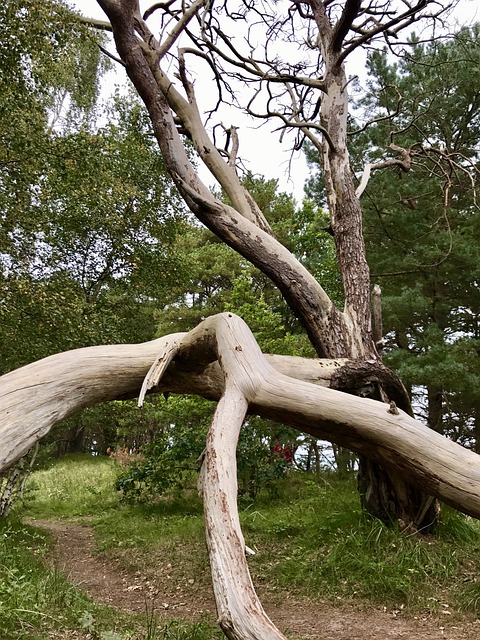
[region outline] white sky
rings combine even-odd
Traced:
[[[240,148],[239,155],[244,159],[246,168],[265,177],[278,179],[281,190],[293,194],[297,201],[301,201],[305,182],[309,172],[302,152],[291,153],[290,148],[293,138],[286,136],[283,145],[279,140],[279,133],[271,133],[277,124],[266,123],[261,127],[235,112],[224,107],[217,121],[222,121],[225,126],[235,125],[239,127]],[[462,0],[454,14],[457,26],[470,24],[480,19],[480,10],[478,0]],[[85,16],[101,19],[106,19],[96,0],[69,0]],[[104,78],[104,96],[113,91],[114,86],[128,82],[122,68],[115,73],[110,73]],[[195,83],[199,103],[210,96],[211,78],[204,82],[198,77]],[[357,55],[354,68],[350,65],[347,69],[352,74],[361,75],[364,60],[359,61]],[[207,170],[200,169],[200,175],[209,186],[214,182]],[[152,5],[153,2],[140,2],[142,9]]]

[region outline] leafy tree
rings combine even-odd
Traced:
[[[0,50],[0,116],[3,134],[0,149],[0,340],[2,344],[0,370],[4,372],[59,351],[99,343],[132,342],[151,339],[155,333],[154,313],[168,288],[164,272],[174,273],[178,267],[172,248],[179,224],[178,215],[181,206],[151,135],[149,122],[134,96],[117,96],[106,112],[98,103],[99,83],[107,64],[97,48],[101,39],[79,23],[77,18],[60,3],[8,2],[0,10],[0,23],[3,35]],[[55,430],[46,444],[54,441],[56,454],[79,450],[103,452],[115,442],[116,416],[102,407],[75,416]],[[99,127],[99,116],[110,121]]]
[[[162,495],[167,491],[191,489],[195,487],[199,466],[199,460],[205,445],[205,438],[212,412],[211,404],[204,400],[192,397],[172,397],[167,399],[159,399],[152,403],[146,403],[145,409],[152,428],[150,441],[141,450],[141,458],[130,465],[119,475],[116,487],[127,501],[146,501]]]
[[[1,330],[8,349],[3,355],[4,367],[8,369],[52,352],[95,343],[146,340],[154,335],[153,301],[163,298],[168,283],[157,275],[176,268],[172,247],[177,228],[177,216],[180,205],[152,143],[144,117],[136,103],[119,99],[115,113],[117,122],[92,133],[84,128],[77,132],[56,134],[49,142],[49,160],[35,188],[37,192],[35,201],[30,204],[30,214],[37,222],[38,228],[33,235],[29,257],[23,256],[21,265],[11,250],[8,256],[11,267],[4,272],[5,294],[2,309],[5,319]],[[17,340],[23,340],[29,335],[30,352],[20,349]],[[17,329],[20,322],[24,330],[20,339]]]
[[[90,113],[98,92],[98,83],[104,64],[100,62],[97,44],[98,37],[93,37],[64,6],[56,2],[37,3],[29,0],[13,1],[3,4],[0,10],[0,24],[2,31],[2,42],[0,46],[0,87],[1,91],[0,118],[2,134],[0,149],[0,165],[2,169],[0,184],[0,201],[1,219],[0,250],[9,256],[2,259],[9,269],[25,262],[34,247],[35,233],[43,226],[33,206],[46,161],[50,153],[51,135],[62,113],[67,118],[85,119]]]

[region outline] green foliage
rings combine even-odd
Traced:
[[[230,248],[220,241],[210,232],[195,225],[186,226],[176,240],[175,247],[179,268],[171,282],[164,308],[157,313],[158,334],[189,330],[207,316],[229,310],[234,311],[243,317],[247,323],[252,322],[253,332],[262,343],[262,348],[282,353],[303,352],[312,354],[312,349],[298,323],[277,291],[265,276],[255,269]],[[292,198],[286,194],[279,192],[276,181],[247,176],[244,183],[267,217],[279,239],[288,246],[293,245],[302,234],[301,225],[295,226],[298,213]],[[255,310],[255,304],[260,300],[261,307]],[[272,337],[265,342],[268,332],[272,332]]]
[[[162,633],[163,634],[158,636],[159,640],[212,640],[216,638],[223,638],[223,634],[215,627],[203,622],[188,624],[174,621],[164,626]]]
[[[233,311],[247,321],[263,351],[291,355],[312,355],[311,346],[279,295],[265,278],[209,232],[192,225],[185,225],[182,234],[175,239],[175,251],[179,266],[177,277],[169,282],[168,302],[163,310],[157,311],[158,333],[162,334],[190,329],[208,315],[225,311]],[[171,398],[166,402],[158,400],[146,410],[157,424],[152,442],[141,448],[144,460],[137,462],[121,474],[117,486],[127,500],[149,500],[175,488],[179,490],[190,486],[198,469],[197,460],[204,448],[205,437],[213,410],[208,403],[190,398]],[[262,488],[274,489],[275,482],[283,470],[281,461],[272,458],[272,448],[275,438],[282,437],[282,443],[291,443],[294,450],[297,436],[293,431],[282,429],[267,421],[252,418],[247,421],[241,434],[237,455],[240,493],[254,497]],[[291,241],[302,235],[301,224],[295,227],[296,236],[292,236],[291,227],[297,215],[293,200],[284,194],[278,193],[276,182],[248,176],[246,182],[260,206],[278,233]]]
[[[168,271],[174,275],[176,262],[172,246],[178,226],[179,198],[167,177],[143,110],[132,97],[118,95],[106,114],[97,103],[99,82],[106,65],[99,58],[98,41],[61,2],[11,1],[0,7],[2,42],[0,46],[0,123],[2,131],[0,154],[0,339],[4,347],[0,360],[0,373],[56,352],[91,344],[148,340],[154,335],[153,308],[166,289],[165,279],[157,275]],[[98,127],[99,116],[109,118],[110,124]]]
[[[205,446],[205,438],[213,408],[211,403],[196,397],[172,397],[167,400],[159,399],[152,405],[146,405],[146,410],[153,415],[156,425],[154,435],[151,442],[142,448],[142,459],[134,463],[119,475],[115,486],[126,500],[149,501],[154,497],[163,495],[167,491],[175,489],[179,491],[195,486],[197,472],[199,468],[198,460]]]
[[[2,355],[3,368],[7,369],[58,351],[91,344],[147,340],[154,335],[153,312],[156,300],[162,297],[168,284],[156,274],[168,271],[174,274],[176,261],[172,246],[177,228],[178,201],[151,140],[138,104],[125,99],[116,103],[117,124],[92,132],[85,130],[55,137],[50,143],[48,170],[31,205],[37,224],[30,252],[16,254],[16,248],[9,248],[9,268],[4,273],[5,295],[1,302],[2,336],[6,348]],[[23,330],[21,348],[17,329],[20,324]]]
[[[371,86],[365,101],[374,114],[393,113],[400,104],[393,124],[379,123],[363,135],[363,159],[375,160],[376,149],[383,148],[393,126],[402,133],[395,135],[395,142],[403,147],[424,148],[408,174],[400,172],[378,172],[372,178],[365,201],[365,234],[371,267],[383,290],[384,327],[387,333],[388,362],[394,365],[407,384],[427,387],[429,424],[444,431],[464,444],[478,446],[479,372],[478,367],[480,299],[478,285],[480,255],[476,238],[480,232],[480,216],[475,206],[470,162],[476,152],[480,133],[480,109],[474,87],[480,53],[478,25],[469,30],[464,28],[448,43],[415,44],[412,56],[390,66],[384,53],[376,52],[370,58]],[[455,163],[455,170],[448,174],[453,165],[447,163],[446,155]]]
[[[282,479],[293,469],[293,456],[298,444],[298,432],[290,428],[256,416],[251,416],[246,421],[240,434],[236,455],[237,463],[238,489],[239,496],[245,501],[254,499],[262,492],[266,491],[273,500],[277,496]]]
[[[356,505],[353,479],[340,480],[336,474],[327,474],[317,483],[297,477],[288,480],[285,502],[253,504],[242,516],[242,526],[249,545],[269,552],[259,553],[250,560],[253,573],[288,591],[336,599],[358,599],[388,606],[407,606],[411,612],[421,609],[437,610],[443,602],[454,608],[467,609],[469,593],[473,591],[470,577],[466,588],[464,576],[471,576],[472,562],[477,566],[480,535],[479,523],[446,509],[437,537],[408,536],[361,513]]]
[[[408,172],[392,167],[372,172],[362,203],[367,254],[373,281],[381,284],[384,333],[386,337],[385,362],[397,369],[406,386],[420,392],[415,404],[431,426],[444,432],[468,446],[479,446],[480,385],[478,363],[480,327],[479,252],[480,217],[474,192],[478,176],[477,158],[480,129],[480,106],[477,93],[480,24],[468,29],[461,29],[451,40],[420,43],[414,35],[412,53],[393,62],[387,51],[371,51],[368,61],[369,79],[366,93],[355,107],[365,110],[362,123],[351,122],[352,131],[350,153],[355,170],[360,173],[366,163],[399,158],[399,154],[389,146],[391,142],[412,152],[412,165]],[[322,191],[321,175],[316,174],[309,185],[310,193],[320,198]],[[374,122],[365,129],[361,126],[366,119]],[[319,163],[310,149],[309,161]]]
[[[123,500],[141,503],[156,501],[166,494],[189,492],[196,488],[201,456],[205,446],[205,440],[215,406],[210,402],[194,397],[173,397],[156,399],[153,404],[147,404],[144,408],[152,424],[152,440],[141,448],[141,456],[120,472],[116,482],[116,488],[121,494]],[[241,431],[237,451],[239,494],[253,498],[263,489],[267,488],[274,494],[277,480],[287,472],[291,465],[282,456],[273,454],[273,441],[289,442],[293,452],[296,447],[297,432],[257,417],[249,417]]]
[[[288,355],[298,355],[305,347],[305,337],[301,334],[293,335],[286,329],[283,318],[280,312],[267,303],[265,296],[265,292],[248,272],[243,272],[237,277],[233,279],[233,287],[229,301],[225,306],[225,311],[232,311],[241,317],[248,325],[255,337],[261,349],[266,353],[274,353]]]
[[[2,640],[45,640],[54,637],[76,636],[86,634],[93,640],[204,640],[220,636],[219,631],[205,622],[190,623],[179,621],[165,622],[152,607],[141,614],[129,614],[95,604],[85,595],[74,587],[57,568],[50,568],[44,557],[50,552],[51,542],[45,533],[33,527],[24,525],[13,519],[0,521],[0,615],[2,622]],[[78,471],[74,474],[77,480],[80,476]],[[55,502],[50,506],[55,510]],[[87,483],[88,477],[83,475]]]
[[[317,203],[323,202],[318,193],[313,192],[307,183],[306,188],[307,198],[303,202],[301,208],[297,210],[291,225],[290,236],[294,254],[318,281],[338,308],[342,308],[344,300],[340,274],[338,268],[334,241],[330,231],[330,223],[328,215]],[[307,158],[310,158],[310,167],[318,158],[317,153],[307,147]]]
[[[0,201],[1,219],[0,250],[7,248],[19,259],[32,247],[32,241],[39,222],[31,205],[37,193],[37,185],[44,175],[45,163],[49,159],[51,132],[63,106],[63,116],[76,109],[76,120],[81,119],[77,107],[83,106],[83,115],[92,108],[98,89],[98,80],[101,74],[98,48],[89,33],[61,3],[50,1],[41,2],[11,0],[0,7],[0,26],[2,33],[2,42],[0,46],[0,121],[3,141],[0,147],[0,165],[2,169],[0,184]]]

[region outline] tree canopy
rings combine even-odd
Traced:
[[[154,336],[153,301],[162,296],[162,281],[153,275],[157,271],[175,272],[175,258],[171,249],[182,205],[164,168],[140,105],[132,97],[117,97],[106,112],[99,114],[98,87],[106,62],[100,62],[99,39],[59,3],[7,3],[1,10],[3,41],[1,117],[3,132],[0,162],[3,171],[0,184],[1,216],[0,248],[2,297],[0,301],[2,354],[0,367],[4,372],[51,353],[90,344],[148,339]],[[110,119],[107,124],[99,124],[99,116]]]
[[[479,24],[461,29],[447,42],[419,43],[413,36],[411,53],[395,63],[389,62],[386,52],[374,52],[369,59],[370,84],[368,93],[361,103],[378,122],[360,134],[358,166],[378,162],[378,148],[395,145],[411,150],[411,165],[407,173],[401,166],[388,166],[374,173],[362,198],[368,259],[375,279],[382,285],[386,358],[409,386],[426,388],[425,416],[430,426],[470,446],[478,447],[478,353],[480,294],[478,283],[478,238],[480,218],[477,198],[480,103],[478,91]]]

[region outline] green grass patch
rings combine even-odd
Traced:
[[[195,577],[195,588],[209,587],[210,571],[206,548],[201,505],[196,497],[192,502],[186,500],[181,511],[181,505],[177,501],[174,509],[168,500],[147,509],[140,506],[122,506],[113,512],[104,513],[93,522],[98,548],[109,557],[119,560],[122,567],[132,573],[140,572],[145,576],[150,578],[167,566],[173,566],[176,579],[182,581]]]
[[[28,481],[21,511],[23,515],[32,518],[68,518],[91,515],[101,511],[116,508],[119,503],[119,495],[112,489],[118,473],[118,468],[115,463],[108,458],[102,458],[84,455],[70,455],[53,461],[46,467],[35,471]]]
[[[22,524],[12,519],[0,520],[0,619],[2,623],[2,640],[13,638],[34,640],[46,637],[48,632],[53,628],[71,629],[77,626],[76,614],[83,611],[89,611],[93,605],[69,583],[59,571],[47,567],[43,559],[48,548],[48,537],[34,528]]]
[[[248,505],[241,515],[247,544],[260,550],[249,562],[255,574],[278,588],[312,596],[394,606],[405,605],[412,611],[433,611],[446,604],[457,610],[480,612],[480,588],[475,580],[480,571],[480,523],[444,506],[441,524],[435,536],[409,536],[376,520],[367,517],[360,511],[353,480],[341,480],[330,474],[317,483],[300,481],[303,491],[293,483],[288,504]]]

